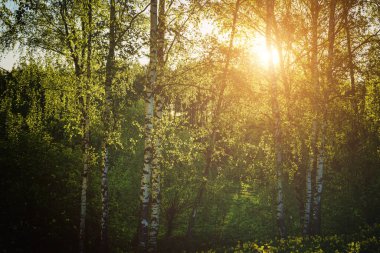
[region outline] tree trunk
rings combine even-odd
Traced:
[[[109,209],[108,179],[109,163],[109,146],[110,142],[109,137],[112,130],[111,127],[111,118],[112,96],[112,86],[114,75],[115,50],[116,42],[115,36],[116,30],[115,0],[110,0],[110,27],[108,51],[106,62],[105,94],[105,98],[103,112],[103,120],[104,130],[102,144],[102,169],[101,192],[102,205],[101,226],[101,238],[100,242],[101,248],[101,252],[108,252],[108,231]]]
[[[311,222],[313,198],[312,175],[313,167],[314,169],[315,159],[317,160],[317,143],[318,121],[318,115],[320,99],[319,75],[318,70],[318,25],[319,5],[318,0],[311,0],[311,30],[312,34],[311,39],[311,83],[315,92],[314,91],[313,106],[312,104],[314,115],[312,125],[311,151],[310,162],[306,175],[306,192],[305,209],[304,224],[303,231],[304,235],[310,235],[311,231]]]
[[[356,88],[354,70],[353,57],[352,52],[351,37],[349,19],[350,1],[344,1],[343,6],[344,26],[344,31],[345,29],[347,47],[348,59],[348,64],[349,72],[351,87],[351,93],[353,97],[354,98],[355,98]],[[355,110],[356,113],[357,111],[357,107],[355,99],[353,99],[353,106]]]
[[[311,175],[313,164],[314,163],[312,158],[310,158],[310,163],[308,167],[307,166],[306,177],[306,195],[304,213],[304,219],[303,234],[305,235],[309,235],[310,233],[310,216],[311,212],[312,194],[312,175]]]
[[[151,169],[152,169],[151,180],[151,213],[150,217],[151,221],[149,232],[149,247],[148,252],[157,252],[157,239],[159,227],[160,209],[160,191],[161,171],[160,164],[161,152],[160,148],[161,142],[160,140],[156,139],[154,143],[154,151],[152,164]],[[160,112],[155,112],[158,114],[162,114],[162,103],[156,99],[156,107]],[[161,115],[156,117],[161,118]]]
[[[89,113],[90,99],[90,90],[89,92],[91,77],[91,68],[92,46],[92,35],[91,31],[92,19],[92,4],[89,0],[88,7],[88,11],[87,15],[88,19],[87,44],[87,53],[86,68],[87,76],[86,85],[85,98],[80,99],[82,106],[82,110],[83,142],[83,164],[82,183],[81,200],[80,221],[79,244],[79,250],[81,253],[85,252],[85,225],[86,217],[87,197],[88,179],[89,157],[90,133],[89,134],[90,121],[88,113]],[[77,57],[73,56],[73,59],[75,63],[76,74],[79,79],[81,73]]]
[[[101,181],[101,201],[102,205],[101,226],[101,238],[100,242],[101,246],[101,252],[107,252],[108,248],[108,230],[109,210],[109,206],[108,185],[108,176],[109,166],[108,149],[107,144],[103,143],[102,151],[103,157],[102,165],[103,165]]]
[[[157,0],[151,0],[150,13],[150,53],[149,76],[145,89],[145,138],[144,161],[143,172],[141,180],[140,202],[141,204],[139,234],[139,252],[147,252],[149,220],[149,208],[151,184],[152,165],[154,149],[153,144],[153,126],[154,104],[154,96],[153,91],[155,87],[157,76],[157,4]]]
[[[306,174],[308,167],[309,163],[308,159],[309,155],[309,151],[306,144],[304,136],[301,132],[300,136],[301,146],[300,154],[295,157],[295,161],[297,165],[297,173],[296,173],[294,178],[295,184],[295,190],[298,207],[299,220],[300,222],[299,224],[303,225],[304,216],[305,208],[305,196],[306,188],[305,190],[306,182]]]
[[[148,252],[157,252],[157,238],[159,230],[160,212],[160,191],[161,187],[160,183],[161,179],[161,147],[161,139],[160,134],[155,134],[154,139],[154,156],[152,164],[152,177],[151,181],[152,191],[151,198],[152,196],[151,205],[151,221],[149,233],[149,241]],[[165,0],[160,0],[159,3],[158,12],[157,43],[157,60],[158,79],[157,86],[154,90],[155,98],[155,129],[159,128],[162,117],[163,103],[161,97],[161,91],[164,66],[164,45],[166,24],[165,15]]]
[[[87,115],[85,115],[83,121],[84,119],[83,129],[84,127],[83,149],[83,165],[81,195],[81,200],[80,221],[79,244],[79,249],[81,253],[85,252],[85,248],[84,244],[85,238],[85,225],[86,217],[87,195],[88,182],[89,152],[89,132],[88,128],[89,122]]]
[[[306,235],[310,235],[312,231],[311,230],[312,205],[313,203],[313,190],[312,177],[314,169],[316,162],[315,162],[317,154],[316,155],[317,149],[316,145],[317,143],[317,138],[318,124],[316,119],[313,119],[312,128],[311,147],[310,151],[311,150],[309,158],[309,164],[306,171],[306,193],[304,213],[304,217],[303,234]]]
[[[152,189],[151,194],[152,199],[151,202],[151,221],[149,233],[149,247],[148,252],[157,252],[157,239],[159,227],[160,209],[160,192],[161,170],[160,166],[161,156],[161,138],[156,134],[154,145],[154,156],[152,164],[152,172],[151,185]],[[159,121],[162,117],[162,101],[157,94],[156,97],[156,119]],[[156,121],[154,126],[157,126]]]
[[[323,180],[325,153],[324,148],[326,135],[325,131],[326,127],[326,101],[322,99],[321,107],[319,112],[321,121],[320,125],[321,127],[321,142],[318,154],[317,161],[317,167],[315,183],[315,187],[313,209],[313,234],[321,234],[321,198],[323,186]],[[328,51],[328,58],[327,81],[329,86],[333,86],[333,75],[334,53],[335,29],[335,16],[336,0],[331,0],[329,4],[329,23],[328,38],[329,42]]]
[[[325,131],[325,123],[322,123],[321,128],[321,145],[317,158],[317,162],[315,186],[314,196],[313,201],[314,201],[313,206],[313,234],[320,234],[321,230],[321,198],[323,186],[324,161],[324,153]]]
[[[274,161],[277,178],[277,208],[276,215],[279,232],[281,238],[286,237],[285,215],[284,208],[283,193],[282,162],[282,148],[281,123],[281,119],[277,97],[278,96],[277,87],[277,80],[274,65],[273,56],[273,39],[272,32],[274,28],[274,24],[275,20],[274,15],[274,0],[267,0],[267,15],[266,38],[266,45],[270,55],[268,63],[268,77],[270,84],[271,102],[272,112],[274,123],[273,121],[274,132],[273,130],[274,143],[275,161]]]

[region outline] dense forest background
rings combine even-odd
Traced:
[[[380,2],[364,0],[198,0],[105,1],[93,0],[0,0],[0,53],[15,48],[21,52],[17,65],[0,71],[0,103],[1,229],[0,252],[172,252],[209,250],[213,251],[261,252],[380,252],[380,165]]]

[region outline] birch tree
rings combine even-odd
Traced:
[[[310,234],[311,230],[311,223],[313,198],[312,177],[312,172],[315,165],[317,156],[318,122],[317,115],[314,114],[319,110],[318,104],[320,103],[319,98],[319,82],[318,59],[318,19],[319,15],[320,7],[318,0],[310,0],[311,24],[311,59],[310,63],[311,77],[311,84],[313,88],[314,93],[314,97],[312,100],[313,105],[312,106],[314,112],[311,131],[312,131],[311,144],[310,162],[306,172],[306,198],[305,203],[303,233],[306,234]]]
[[[87,198],[88,178],[90,162],[90,133],[91,119],[90,110],[92,97],[91,90],[93,88],[92,63],[94,57],[92,43],[93,37],[93,14],[92,9],[93,5],[92,0],[81,2],[74,2],[65,0],[56,2],[47,0],[30,3],[18,2],[16,3],[19,9],[15,14],[17,17],[13,28],[8,29],[12,38],[18,41],[22,46],[33,50],[37,48],[43,51],[54,54],[67,60],[69,68],[72,67],[75,78],[75,93],[76,101],[75,105],[79,112],[77,115],[79,119],[77,123],[80,127],[76,134],[80,135],[82,148],[81,191],[80,195],[79,232],[79,252],[85,252],[86,213],[87,207]]]
[[[110,142],[111,122],[111,116],[112,96],[111,92],[113,79],[115,70],[115,55],[116,39],[115,35],[116,31],[116,17],[115,0],[110,0],[109,5],[109,32],[108,51],[106,61],[106,74],[104,88],[105,86],[105,96],[103,113],[104,133],[103,141],[102,146],[102,164],[101,195],[102,204],[101,227],[101,252],[107,252],[108,246],[108,230],[109,208],[108,183],[109,159],[109,146]]]
[[[150,5],[150,53],[149,55],[150,61],[149,65],[148,78],[145,89],[145,138],[144,161],[143,173],[141,180],[140,202],[141,204],[139,232],[139,249],[142,253],[147,250],[148,242],[149,214],[149,208],[151,189],[151,181],[153,157],[154,153],[153,136],[153,132],[154,102],[154,89],[156,88],[157,70],[157,35],[158,29],[157,22],[158,24],[157,7],[157,0],[151,0]]]
[[[164,60],[165,38],[166,22],[165,11],[165,0],[160,0],[158,10],[157,44],[157,65],[158,81],[154,91],[155,99],[154,124],[156,127],[156,132],[154,136],[154,155],[152,163],[152,176],[151,183],[152,187],[151,214],[151,224],[149,232],[149,252],[157,252],[157,239],[159,227],[160,216],[161,180],[161,163],[162,153],[161,155],[162,143],[159,129],[163,111],[163,100],[161,99],[163,74],[165,61]]]
[[[88,178],[90,147],[90,123],[89,110],[91,97],[90,93],[91,77],[92,67],[91,69],[92,53],[92,33],[91,29],[92,23],[92,5],[91,1],[83,5],[82,10],[87,10],[81,18],[81,30],[78,31],[76,27],[71,22],[73,17],[70,15],[75,15],[74,6],[72,6],[71,14],[68,8],[69,3],[63,1],[60,5],[60,9],[59,11],[65,34],[64,41],[70,53],[70,55],[74,64],[75,73],[78,82],[81,82],[84,64],[86,64],[86,68],[85,91],[78,94],[80,106],[81,106],[82,120],[83,166],[82,179],[81,202],[79,234],[79,252],[85,252],[85,238],[87,199]],[[82,36],[78,38],[78,33]]]
[[[101,226],[101,238],[100,242],[102,251],[106,252],[108,249],[109,195],[108,176],[110,167],[109,163],[110,149],[119,141],[117,132],[122,130],[117,128],[121,120],[121,116],[117,114],[120,108],[115,108],[114,103],[117,98],[115,94],[115,85],[121,85],[115,82],[115,77],[118,73],[116,51],[119,50],[119,58],[126,58],[135,52],[124,53],[125,47],[132,49],[136,47],[136,34],[142,29],[139,26],[139,16],[148,8],[149,4],[144,7],[140,7],[141,9],[134,10],[125,2],[110,0],[106,10],[109,11],[108,37],[105,56],[104,101],[102,110],[103,132],[101,148],[101,165],[102,169],[101,184],[101,191],[102,211],[100,224]]]
[[[327,106],[326,96],[324,96],[319,110],[317,113],[320,117],[321,122],[320,137],[320,145],[318,153],[317,164],[317,168],[315,181],[315,185],[313,209],[313,233],[320,234],[321,230],[321,199],[323,187],[323,177],[325,165],[325,146],[327,117],[326,116]],[[326,80],[329,87],[334,85],[333,71],[334,59],[334,52],[335,30],[335,16],[336,0],[331,0],[329,3],[328,40],[328,53],[327,76]]]
[[[356,93],[355,74],[354,67],[353,55],[352,44],[352,40],[350,24],[350,18],[349,13],[352,5],[351,1],[343,1],[343,24],[346,37],[346,41],[348,58],[348,65],[351,88],[352,101],[351,104],[356,115],[357,113],[358,115],[358,110],[357,99],[355,95]]]
[[[268,64],[268,78],[270,85],[271,103],[273,122],[273,128],[274,149],[275,161],[274,161],[277,178],[277,214],[276,214],[280,237],[286,237],[285,216],[284,211],[283,188],[283,181],[282,176],[283,172],[282,149],[282,145],[281,120],[280,111],[277,97],[278,97],[277,79],[274,67],[274,61],[273,38],[272,33],[274,28],[275,19],[274,12],[275,0],[267,0],[266,5],[267,5],[266,30],[266,44],[269,55]]]

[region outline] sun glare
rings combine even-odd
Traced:
[[[270,60],[273,59],[274,66],[279,64],[279,55],[277,50],[276,49],[268,50],[266,44],[266,40],[264,36],[260,35],[256,35],[251,41],[249,44],[249,49],[251,56],[252,58],[253,56],[253,61],[257,61],[262,65],[268,66]]]
[[[256,63],[266,68],[269,64],[269,61],[272,59],[275,66],[279,64],[279,54],[277,49],[273,48],[270,50],[267,49],[265,36],[261,35],[262,34],[254,33],[247,42],[247,39],[236,37],[235,40],[235,45],[243,47],[247,49],[252,60],[252,62]],[[202,37],[215,36],[219,41],[223,41],[228,42],[229,38],[229,33],[222,33],[214,23],[211,19],[202,19],[198,26],[199,32]]]
[[[200,26],[200,32],[202,35],[203,36],[210,35],[215,29],[215,28],[211,20],[209,20],[205,19],[201,21]]]

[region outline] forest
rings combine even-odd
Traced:
[[[0,58],[14,51],[16,64],[2,63],[0,70],[0,211],[0,252],[230,252],[332,252],[380,252],[380,0],[21,0],[0,0]]]

